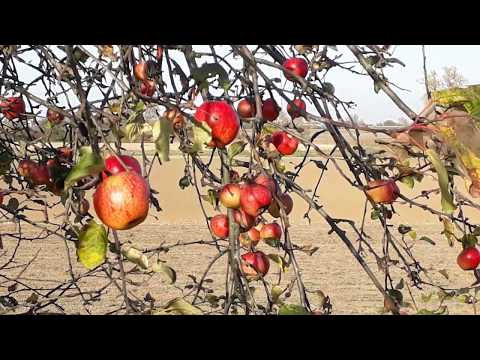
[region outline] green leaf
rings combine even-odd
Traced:
[[[170,137],[173,131],[173,127],[171,122],[165,117],[163,117],[156,121],[152,128],[152,133],[154,137],[156,151],[159,155],[163,161],[170,161],[169,155],[170,147]]]
[[[380,90],[381,89],[380,84],[382,84],[378,81],[374,81],[374,89],[375,93],[378,93]]]
[[[436,245],[435,242],[428,237],[427,236],[422,236],[419,240],[421,241],[425,241],[433,245]]]
[[[122,247],[121,252],[126,259],[131,262],[137,265],[141,268],[146,270],[149,266],[148,257],[139,250],[133,247],[129,246],[124,246],[126,247]]]
[[[453,199],[452,195],[449,191],[449,181],[448,174],[443,163],[440,159],[437,153],[433,149],[429,149],[425,152],[432,163],[437,173],[438,177],[439,184],[441,191],[441,198],[442,210],[446,213],[450,214],[457,208],[453,203]]]
[[[404,282],[403,277],[395,287],[395,289],[399,290],[403,289],[404,285]]]
[[[385,59],[387,63],[397,63],[404,67],[405,67],[405,64],[403,62],[396,58],[387,58],[389,59]]]
[[[218,76],[218,81],[220,86],[226,91],[229,89],[230,85],[228,74],[224,68],[220,64],[216,63],[205,63],[200,67],[192,71],[192,76],[199,85],[199,89],[208,87],[207,79]]]
[[[230,145],[227,150],[227,158],[230,165],[232,164],[232,161],[234,157],[242,153],[245,148],[246,144],[246,143],[242,141],[238,141]]]
[[[442,221],[444,226],[444,230],[442,232],[445,236],[446,237],[450,247],[453,247],[454,243],[455,233],[455,229],[454,225],[449,218],[443,216]]]
[[[186,301],[185,299],[181,298],[177,298],[168,302],[164,308],[164,309],[154,312],[157,314],[167,314],[188,315],[202,315],[203,313],[198,307],[194,306]]]
[[[284,258],[276,254],[268,254],[267,256],[279,266],[283,273],[284,272],[285,272],[288,267]]]
[[[170,284],[172,284],[176,282],[176,274],[175,270],[162,262],[158,261],[156,263],[152,265],[152,270],[153,272],[162,274],[166,276],[170,282]]]
[[[405,176],[407,177],[402,177],[400,180],[400,182],[406,185],[410,188],[412,189],[414,186],[414,180],[413,176]]]
[[[278,312],[278,315],[310,315],[310,314],[303,306],[292,304],[286,304],[281,306]]]
[[[209,144],[212,139],[211,133],[211,129],[207,125],[202,122],[201,123],[197,123],[193,125],[193,127],[194,143],[192,148],[192,152],[196,152],[198,153],[203,152],[204,146]]]
[[[412,232],[412,228],[410,226],[401,224],[398,228],[398,232],[403,235],[404,235],[410,232],[411,230]]]
[[[416,240],[417,235],[416,231],[412,230],[408,232],[408,234],[412,240]]]
[[[283,289],[279,286],[276,285],[272,287],[271,291],[271,295],[272,301],[274,304],[278,302],[280,296],[283,292]]]
[[[104,168],[105,165],[104,160],[100,154],[93,152],[91,147],[85,146],[80,149],[80,153],[78,161],[76,165],[72,169],[67,176],[65,180],[64,186],[65,190],[66,190],[75,183],[80,180],[86,177],[98,175]]]
[[[379,211],[381,210],[374,210],[376,209],[372,210],[371,214],[370,215],[371,220],[375,220],[379,218],[381,212]]]
[[[86,268],[90,270],[102,264],[106,258],[108,241],[107,237],[107,233],[103,225],[98,224],[92,219],[82,230],[79,235],[79,239],[77,247],[77,255],[78,259]]]

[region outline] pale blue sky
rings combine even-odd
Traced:
[[[369,77],[353,74],[345,70],[334,68],[327,74],[326,81],[333,83],[336,89],[336,95],[342,100],[355,102],[357,106],[352,112],[358,114],[362,120],[368,123],[375,123],[389,119],[395,120],[405,116],[396,107],[386,95],[381,92],[377,94],[373,91],[373,82]],[[401,98],[415,111],[419,111],[422,107],[425,90],[422,84],[417,81],[423,78],[423,65],[421,45],[401,45],[394,47],[394,56],[400,59],[406,66],[405,68],[399,65],[392,68],[385,68],[385,74],[389,80],[402,88],[410,90],[404,91],[393,88]],[[480,61],[480,45],[426,45],[427,65],[428,70],[434,70],[441,71],[444,66],[455,65],[465,77],[468,84],[480,84],[480,73],[477,68]],[[285,80],[280,70],[274,70],[261,66],[268,76],[282,78],[282,83],[276,85],[291,87],[291,83]],[[21,78],[26,81],[37,76],[33,71],[24,65],[19,64],[18,69],[21,73]],[[344,54],[339,61],[351,61],[353,57],[345,46],[338,46],[338,53]],[[172,52],[172,55],[182,67],[186,65],[183,56],[178,56],[178,52]],[[44,93],[40,88],[34,87],[30,91],[43,97]],[[242,66],[242,60],[238,58],[231,63],[238,69]],[[196,51],[209,51],[208,46],[193,46]],[[287,104],[277,95],[277,100],[285,110]],[[221,55],[228,47],[219,47],[216,52]],[[98,98],[98,92],[93,91],[89,99]],[[316,111],[307,102],[307,110],[313,113]],[[94,47],[88,47],[92,52],[97,53]],[[165,82],[169,84],[169,79],[166,75]],[[334,56],[337,52],[332,52],[328,56]],[[212,61],[208,57],[205,61]],[[355,69],[360,70],[359,65]]]

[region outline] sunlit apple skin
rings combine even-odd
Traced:
[[[396,184],[393,180],[375,180],[368,182],[366,193],[369,198],[374,202],[378,204],[390,204],[394,202],[400,193],[400,191]]]
[[[293,120],[294,119],[301,116],[300,110],[294,108],[294,106],[289,103],[287,106],[287,111]],[[302,110],[305,111],[306,109],[306,104],[303,100],[296,98],[298,99],[293,100],[293,104],[294,104]]]
[[[240,206],[240,185],[236,184],[226,184],[222,189],[219,194],[219,197],[221,204],[227,208],[234,209],[238,209]]]
[[[49,108],[47,111],[47,118],[49,122],[53,125],[58,125],[62,123],[64,119],[64,115],[60,113]]]
[[[273,121],[277,119],[279,115],[279,108],[274,99],[270,98],[262,102],[262,116],[265,121]]]
[[[138,62],[134,67],[134,75],[137,80],[143,81],[147,80],[147,63],[145,62]]]
[[[308,72],[308,64],[306,60],[302,58],[294,57],[288,59],[284,61],[283,65],[284,69],[289,70],[299,77],[305,78]],[[295,80],[293,76],[285,71],[284,70],[284,74],[287,79],[292,81]]]
[[[283,155],[290,155],[294,154],[297,149],[299,143],[297,139],[291,135],[284,131],[279,130],[273,133],[271,138],[273,144],[279,153]]]
[[[150,201],[150,189],[148,184],[142,176],[133,171],[124,171],[115,175],[110,176],[103,180],[97,188],[93,196],[93,202],[95,211],[100,220],[109,227],[115,230],[125,230],[130,229],[143,222],[147,218]]]
[[[469,247],[465,249],[458,255],[457,259],[457,263],[460,267],[461,268],[466,271],[476,269],[480,263],[480,251],[475,247]]]
[[[105,168],[102,174],[102,178],[105,179],[110,175],[115,175],[126,170],[115,155],[111,155],[105,159]],[[129,166],[132,170],[141,175],[142,173],[141,166],[139,162],[133,157],[126,155],[121,155],[119,156],[128,168]]]
[[[259,275],[264,276],[268,273],[270,265],[269,259],[263,252],[259,251],[249,252],[242,255],[241,257],[243,261],[241,266],[243,271],[248,278],[258,278]]]
[[[286,215],[289,215],[293,209],[293,201],[291,197],[286,193],[285,193],[278,196],[284,207]],[[274,199],[268,209],[269,214],[275,218],[279,218],[281,214],[280,212],[280,208],[278,202]]]
[[[226,239],[229,235],[229,223],[227,215],[223,214],[218,214],[213,217],[210,221],[210,226],[212,231],[215,236],[221,239]]]
[[[241,230],[246,231],[247,231],[252,228],[255,224],[255,217],[248,214],[241,208],[239,209],[234,211],[233,213],[235,222],[240,226]]]
[[[246,232],[241,233],[239,236],[239,240],[241,245],[248,248],[256,246],[259,242],[261,238],[260,237],[260,232],[255,228],[253,227]]]
[[[248,98],[245,98],[240,101],[237,106],[237,111],[241,118],[251,118],[255,116],[256,112],[256,108],[255,104],[253,100]]]
[[[253,183],[254,184],[247,184],[242,187],[240,196],[241,200],[241,207],[247,214],[255,217],[259,215],[264,210],[270,206],[272,200],[272,196],[270,190],[265,186]]]
[[[277,183],[271,176],[261,173],[255,177],[254,182],[255,183],[267,187],[270,191],[272,195],[277,193],[278,188],[278,184]]]
[[[222,148],[231,143],[237,137],[240,127],[240,121],[237,113],[230,104],[224,101],[207,101],[197,108],[195,115],[195,119],[199,122],[205,122],[210,128],[212,132],[212,145]]]
[[[260,238],[263,240],[271,240],[276,241],[280,240],[282,234],[282,230],[280,226],[276,223],[270,223],[268,224],[264,224],[261,229],[260,232]]]
[[[154,80],[146,80],[142,82],[140,86],[140,91],[143,96],[145,96],[152,97],[156,90],[156,85]]]
[[[13,120],[18,118],[24,114],[25,112],[25,103],[21,97],[8,97],[5,102],[0,102],[0,108],[2,112],[3,115],[9,120]]]

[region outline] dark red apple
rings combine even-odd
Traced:
[[[378,204],[390,204],[394,202],[400,193],[400,191],[396,184],[394,180],[375,180],[368,182],[366,193],[369,198],[374,202]]]
[[[224,147],[232,142],[236,137],[240,128],[240,123],[238,115],[231,105],[224,101],[207,101],[197,108],[195,115],[195,119],[199,122],[205,122],[210,128],[212,132],[212,142],[214,146],[220,147]]]
[[[286,215],[290,214],[293,208],[293,201],[291,197],[286,193],[285,193],[278,196],[279,199],[282,204],[285,211]],[[274,199],[272,203],[268,209],[269,213],[275,218],[279,218],[281,214],[280,211],[280,207],[278,202]]]
[[[93,196],[94,207],[97,215],[102,222],[109,227],[115,230],[125,230],[130,229],[144,221],[148,214],[150,199],[150,188],[146,181],[141,175],[134,171],[122,171],[103,180],[97,188]]]
[[[50,172],[48,166],[44,164],[35,164],[34,166],[30,168],[29,174],[27,178],[35,185],[45,185],[50,183]]]
[[[241,207],[240,209],[236,210],[234,210],[234,219],[236,223],[240,226],[242,230],[246,231],[252,228],[255,224],[255,217],[247,214]]]
[[[294,107],[290,102],[287,106],[287,111],[293,120],[294,119],[301,116],[300,110],[295,108]],[[302,100],[298,98],[292,101],[293,105],[294,104],[299,108],[304,111],[306,110],[306,103]]]
[[[49,108],[47,111],[47,118],[49,122],[53,125],[58,125],[62,123],[64,119],[64,115],[56,111]]]
[[[115,175],[126,170],[115,155],[111,155],[105,159],[105,168],[102,174],[102,178],[104,179],[111,175]],[[142,174],[141,165],[134,157],[126,155],[120,155],[121,160],[124,162],[127,167],[130,167],[130,169],[141,175]]]
[[[458,255],[457,260],[457,264],[464,270],[473,270],[477,268],[480,262],[480,251],[475,247],[469,247],[467,248],[466,248]]]
[[[262,240],[271,241],[276,241],[280,240],[282,234],[282,230],[280,226],[276,223],[270,223],[268,224],[264,224],[261,229],[260,232],[260,237]]]
[[[140,86],[140,91],[143,96],[145,96],[152,97],[156,90],[156,84],[154,80],[146,80],[142,82]]]
[[[272,134],[272,142],[275,147],[280,154],[285,155],[290,155],[295,153],[299,143],[297,139],[293,136],[284,131],[279,130]]]
[[[256,113],[256,108],[254,100],[249,98],[245,98],[240,101],[237,106],[237,111],[241,118],[250,118],[255,117]]]
[[[237,209],[240,207],[240,185],[231,183],[232,184],[226,184],[222,189],[219,194],[219,198],[222,205],[226,207],[226,208]]]
[[[12,120],[13,120],[22,116],[25,112],[25,104],[22,98],[20,97],[8,97],[5,102],[0,102],[0,108],[2,112],[2,113],[7,119]]]
[[[254,217],[258,216],[260,214],[267,208],[270,206],[272,199],[272,195],[269,189],[265,186],[253,183],[254,184],[247,184],[242,187],[240,196],[241,206],[245,213]]]
[[[36,164],[34,161],[27,159],[25,160],[21,160],[19,163],[17,171],[23,177],[27,178],[30,176],[30,172],[32,168],[36,166]]]
[[[210,221],[210,226],[212,231],[215,236],[221,239],[226,239],[229,235],[229,223],[228,216],[223,214],[218,214],[213,217]]]
[[[262,102],[262,115],[264,120],[267,121],[273,121],[277,119],[279,115],[279,107],[273,98],[270,98]]]
[[[305,78],[308,72],[308,64],[306,60],[302,58],[297,57],[293,57],[288,59],[284,61],[283,66],[284,69],[292,72],[297,76],[304,78]],[[294,76],[287,72],[289,71],[284,71],[284,74],[287,79],[292,81],[295,80]]]
[[[241,266],[243,271],[247,278],[252,279],[256,279],[261,276],[265,276],[268,272],[270,265],[268,257],[261,251],[257,251],[253,252],[249,252],[242,255],[241,257],[243,261]]]
[[[254,183],[265,186],[266,187],[270,190],[271,194],[276,194],[278,188],[278,184],[277,183],[271,176],[261,173],[254,178]]]
[[[256,246],[260,240],[260,232],[256,229],[252,227],[251,229],[250,229],[246,232],[241,233],[239,236],[239,240],[241,245],[248,248]]]

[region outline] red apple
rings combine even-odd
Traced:
[[[256,251],[254,252],[249,252],[242,255],[241,257],[243,261],[241,266],[243,271],[247,278],[254,279],[265,276],[268,272],[270,265],[268,257],[264,253],[260,251]]]
[[[245,247],[253,247],[257,245],[260,240],[260,232],[256,229],[252,227],[252,228],[247,231],[240,234],[239,237],[240,244]]]
[[[18,168],[17,170],[20,175],[21,176],[27,178],[30,176],[31,169],[36,166],[36,163],[33,161],[28,159],[26,160],[21,160],[19,163]]]
[[[73,150],[69,147],[61,147],[56,149],[60,161],[67,162],[71,162],[73,159]]]
[[[262,102],[262,115],[264,120],[267,121],[272,121],[276,120],[279,115],[279,107],[273,98],[270,98]]]
[[[245,98],[240,101],[237,106],[237,111],[241,118],[251,118],[255,116],[256,114],[256,108],[255,103],[253,99]]]
[[[280,240],[282,234],[282,230],[280,226],[276,223],[271,223],[263,225],[260,231],[260,237],[262,240],[271,241],[276,241]]]
[[[134,67],[134,75],[137,80],[143,81],[147,80],[147,63],[145,62],[138,62]]]
[[[171,122],[174,129],[177,130],[185,126],[185,119],[182,113],[178,109],[174,108],[175,109],[170,109],[164,112],[163,117],[165,117]]]
[[[143,96],[145,96],[152,97],[156,90],[156,84],[154,80],[146,80],[142,82],[140,86],[140,91]]]
[[[300,110],[295,108],[294,107],[290,102],[287,106],[287,111],[293,120],[294,119],[301,116]],[[306,103],[302,100],[298,98],[292,101],[293,104],[294,104],[299,108],[304,111],[306,110]]]
[[[195,119],[199,122],[206,122],[212,132],[212,142],[214,146],[220,147],[224,147],[232,142],[236,137],[240,128],[240,123],[237,112],[225,101],[207,101],[197,108],[195,115]]]
[[[130,229],[144,221],[148,214],[150,199],[150,189],[148,184],[144,178],[136,172],[132,171],[123,171],[104,179],[97,188],[93,196],[94,207],[97,215],[102,222],[109,227],[115,230],[125,230]]]
[[[229,235],[229,223],[228,216],[223,214],[218,214],[213,217],[210,221],[210,226],[212,231],[215,236],[221,239],[226,239]]]
[[[47,111],[47,118],[49,122],[53,125],[58,125],[62,123],[64,119],[64,115],[60,113],[49,108]]]
[[[125,169],[118,159],[115,155],[111,155],[105,159],[105,169],[102,173],[102,178],[104,179],[111,175],[115,175],[121,172],[125,171]],[[132,168],[130,169],[141,175],[142,173],[141,166],[137,160],[134,157],[126,155],[120,155],[121,160],[125,163],[126,166]]]
[[[35,164],[35,165],[30,168],[29,173],[27,178],[35,185],[45,185],[50,183],[50,174],[48,166],[46,165]]]
[[[308,64],[306,60],[302,58],[294,57],[288,59],[284,61],[283,66],[285,70],[288,70],[292,72],[296,75],[300,77],[305,78],[308,72]],[[284,74],[287,79],[292,81],[296,79],[291,75],[291,74],[284,70]]]
[[[265,186],[266,187],[270,190],[271,194],[276,194],[278,188],[278,184],[277,183],[271,176],[261,173],[255,177],[254,182],[254,183]]]
[[[374,202],[378,204],[390,204],[394,202],[400,193],[400,191],[396,184],[394,180],[375,180],[368,182],[366,193],[369,198]]]
[[[24,114],[25,112],[25,104],[22,98],[20,97],[8,97],[5,102],[0,102],[0,108],[3,114],[7,119],[12,120],[18,118]]]
[[[234,210],[234,219],[236,223],[240,226],[242,230],[246,231],[252,228],[255,224],[255,217],[252,216],[247,214],[241,207],[240,209],[236,210]]]
[[[457,260],[457,264],[464,270],[473,270],[477,268],[480,262],[480,251],[475,247],[469,247],[467,248],[466,248],[458,255]]]
[[[285,211],[286,215],[290,214],[293,208],[293,201],[291,197],[286,193],[285,193],[278,196],[279,199],[282,204]],[[280,207],[278,201],[272,199],[272,203],[268,209],[269,213],[274,217],[279,218],[281,214],[280,211]]]
[[[249,215],[256,217],[267,208],[270,206],[272,199],[272,195],[269,189],[265,186],[253,183],[254,184],[247,184],[242,187],[240,196],[241,206],[244,211]]]
[[[240,206],[240,185],[231,183],[232,184],[226,184],[222,189],[220,192],[219,197],[220,201],[225,208],[238,209]]]
[[[272,134],[272,142],[275,147],[280,154],[285,155],[290,155],[295,153],[299,143],[297,139],[293,136],[284,131],[279,130]]]

